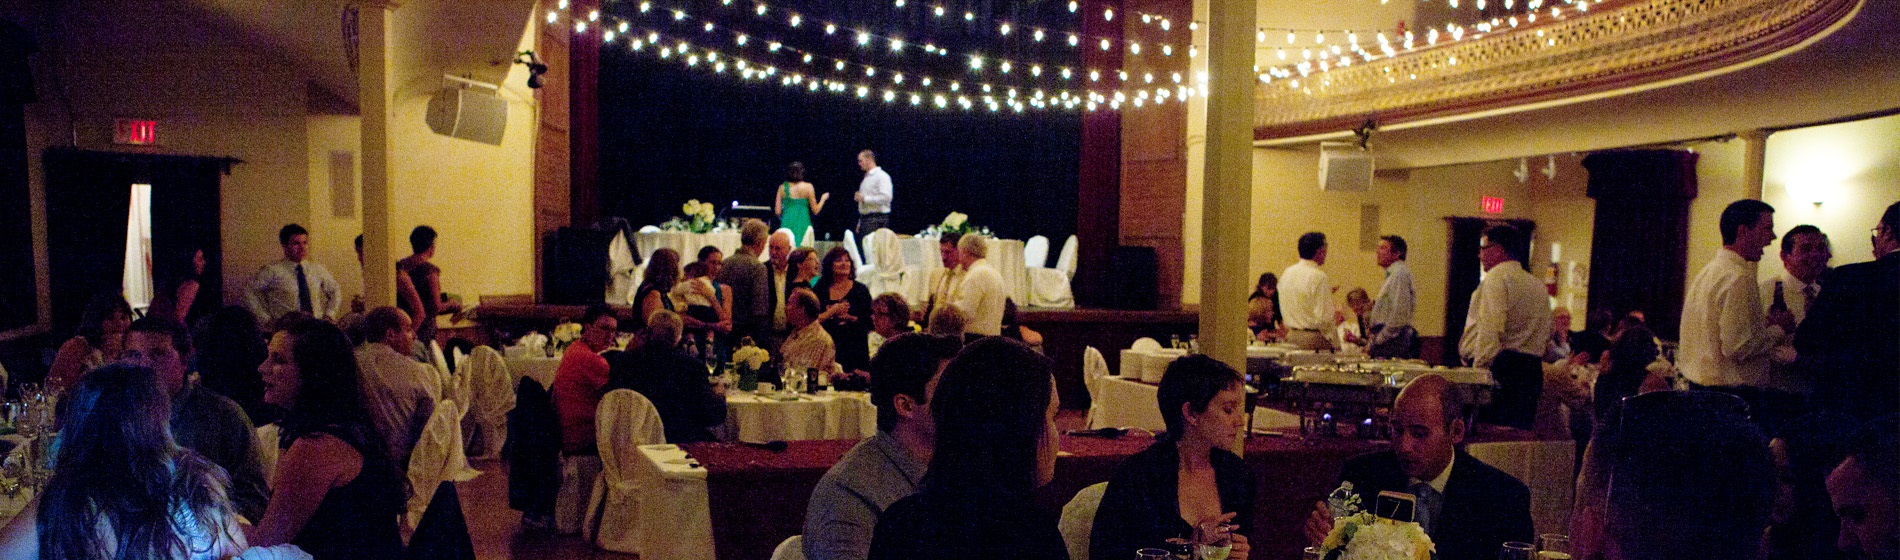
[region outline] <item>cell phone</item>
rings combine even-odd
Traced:
[[[1405,522],[1415,521],[1416,499],[1413,494],[1391,491],[1382,491],[1376,498],[1374,513],[1379,517]]]

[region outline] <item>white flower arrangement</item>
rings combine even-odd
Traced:
[[[715,225],[717,208],[711,202],[702,202],[695,199],[690,199],[681,206],[683,216],[674,218],[663,224],[662,228],[667,230],[682,231],[689,231],[697,233],[705,233],[712,230]]]
[[[929,226],[921,233],[925,236],[930,237],[938,236],[949,233],[966,234],[975,233],[990,236],[990,230],[986,227],[973,226],[969,222],[969,216],[959,212],[951,212],[937,225]]]
[[[764,364],[770,360],[770,353],[763,348],[748,345],[733,351],[732,359],[735,365],[743,365],[754,371],[759,370]]]
[[[577,323],[570,322],[557,325],[553,331],[551,336],[551,340],[558,352],[563,350],[574,341],[579,339],[584,327]]]
[[[1336,519],[1332,530],[1320,547],[1324,560],[1430,560],[1436,549],[1429,537],[1417,523],[1380,518],[1368,511]]]

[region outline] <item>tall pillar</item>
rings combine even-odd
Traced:
[[[1202,255],[1199,351],[1245,372],[1247,339],[1246,304],[1243,294],[1250,288],[1247,276],[1251,203],[1253,134],[1252,115],[1254,36],[1257,0],[1211,0],[1208,47],[1209,73],[1207,114],[1236,117],[1207,119],[1202,238]]]
[[[567,119],[569,139],[569,224],[588,227],[603,216],[600,202],[599,171],[599,122],[598,109],[599,69],[602,32],[607,29],[607,20],[603,19],[591,23],[584,32],[572,34],[567,48],[569,113]],[[572,0],[570,13],[578,20],[598,11],[602,2],[598,0]]]
[[[395,304],[394,255],[403,254],[390,230],[391,205],[390,186],[390,139],[392,78],[390,44],[390,15],[400,6],[395,0],[364,0],[359,2],[358,34],[359,40],[358,94],[361,119],[361,182],[365,304],[372,308]]]
[[[1077,228],[1078,250],[1076,277],[1072,280],[1078,307],[1105,307],[1116,298],[1111,295],[1113,283],[1112,257],[1120,241],[1120,227],[1122,124],[1120,112],[1102,106],[1083,113],[1078,178]],[[1119,41],[1122,36],[1121,21],[1105,21],[1099,17],[1080,17],[1081,32],[1091,37],[1104,37]],[[1105,52],[1098,49],[1082,49],[1082,63],[1085,68],[1117,68],[1121,66],[1120,54]],[[1087,0],[1082,3],[1084,14],[1100,14],[1105,8],[1122,12],[1121,0]],[[1111,92],[1099,83],[1085,83],[1091,92]]]
[[[1764,192],[1764,184],[1766,141],[1772,132],[1758,129],[1744,132],[1739,135],[1745,144],[1743,179],[1744,183],[1744,196],[1759,200],[1763,198]]]

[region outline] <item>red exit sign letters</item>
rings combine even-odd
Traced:
[[[1504,207],[1504,199],[1500,197],[1487,197],[1481,197],[1481,212],[1489,214],[1502,214]]]
[[[156,120],[128,119],[116,119],[114,130],[114,143],[128,145],[154,145],[156,141]]]

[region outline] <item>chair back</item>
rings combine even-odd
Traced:
[[[1078,241],[1076,235],[1071,235],[1066,240],[1058,256],[1056,263],[1055,268],[1064,272],[1068,277],[1073,278],[1075,274],[1078,246]]]
[[[861,270],[867,267],[866,262],[861,253],[853,231],[848,229],[843,232],[843,238],[842,245],[853,260],[854,268]]]
[[[1160,345],[1155,339],[1147,337],[1143,337],[1138,339],[1131,345],[1130,349],[1139,352],[1145,352],[1162,349]]]
[[[1058,526],[1068,551],[1070,558],[1082,559],[1089,558],[1089,548],[1094,517],[1104,494],[1108,483],[1102,482],[1088,486],[1081,490],[1063,507]]]
[[[803,235],[800,245],[804,247],[811,248],[815,248],[815,238],[813,226],[807,226]]]
[[[1049,249],[1049,241],[1047,237],[1039,235],[1035,235],[1026,240],[1024,247],[1024,267],[1029,268],[1040,268],[1046,266]]]
[[[499,352],[488,346],[475,346],[461,369],[460,376],[468,382],[467,407],[464,428],[469,432],[469,451],[479,457],[491,457],[499,454],[506,439],[507,416],[516,405],[516,393],[509,389],[513,378]]]
[[[598,477],[592,481],[582,528],[583,537],[602,549],[631,554],[642,554],[637,531],[643,482],[640,471],[641,445],[665,443],[663,423],[651,401],[639,393],[629,389],[616,389],[603,396],[597,408],[596,439],[601,468]]]
[[[1110,374],[1103,354],[1093,346],[1087,346],[1084,353],[1083,366],[1085,385],[1091,399],[1091,405],[1088,414],[1086,428],[1090,429],[1099,428],[1095,424],[1099,416],[1098,412],[1102,406],[1099,394],[1101,380]]]
[[[433,490],[444,481],[460,482],[470,480],[482,473],[469,467],[462,442],[460,422],[464,412],[461,405],[453,400],[444,400],[436,404],[409,459],[407,474],[413,492],[408,503],[408,514],[405,518],[411,529],[420,520],[434,494]]]
[[[803,553],[802,548],[802,535],[794,535],[781,542],[774,550],[770,560],[803,560],[806,558]]]

